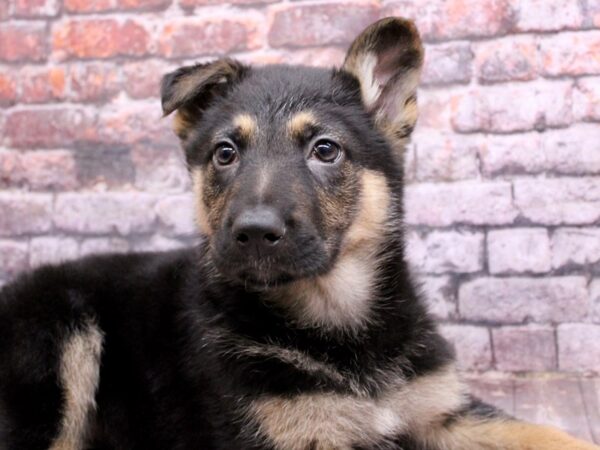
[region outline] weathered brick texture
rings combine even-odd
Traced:
[[[557,353],[553,327],[549,325],[527,325],[525,326],[509,326],[492,329],[492,336],[496,365],[497,369],[504,371],[526,371],[530,370],[543,371],[549,371],[556,370],[557,366],[556,355]],[[515,350],[519,349],[529,349],[525,352]]]
[[[265,0],[0,0],[0,285],[28,268],[100,252],[175,248],[195,242],[193,203],[187,170],[168,118],[161,118],[158,85],[162,74],[184,63],[207,60],[225,54],[249,63],[290,63],[326,66],[342,64],[345,48],[362,27],[383,15],[404,15],[416,20],[425,42],[426,57],[419,99],[421,117],[405,159],[408,254],[415,279],[419,281],[431,312],[443,323],[442,330],[456,348],[461,366],[468,370],[529,371],[600,370],[600,0],[320,0],[308,2]]]

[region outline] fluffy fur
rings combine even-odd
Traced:
[[[180,69],[164,77],[161,90],[164,114],[176,113],[175,130],[181,140],[193,181],[201,243],[195,248],[175,252],[96,256],[34,271],[7,285],[0,296],[0,450],[153,449],[262,449],[266,450],[353,449],[432,450],[565,448],[582,450],[594,447],[555,431],[521,423],[470,397],[454,366],[452,353],[427,312],[405,265],[402,226],[402,148],[416,121],[416,84],[423,57],[418,34],[412,22],[390,18],[372,25],[352,44],[343,68],[331,70],[283,66],[252,68],[227,59]]]

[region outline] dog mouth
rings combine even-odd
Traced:
[[[296,277],[288,274],[282,274],[270,277],[263,277],[265,276],[258,277],[255,273],[242,272],[236,276],[237,281],[244,286],[245,289],[249,291],[257,291],[261,292],[266,291],[287,285],[296,280]]]
[[[331,256],[321,241],[312,234],[307,238],[292,240],[289,235],[287,241],[280,244],[269,252],[259,253],[249,252],[247,248],[239,246],[229,238],[231,233],[223,232],[218,235],[216,239],[210,241],[209,246],[213,262],[219,272],[231,282],[248,290],[257,291],[266,291],[287,285],[295,281],[320,274],[327,269],[331,261]]]

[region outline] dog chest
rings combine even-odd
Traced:
[[[261,432],[277,449],[288,450],[325,449],[348,450],[357,445],[366,446],[381,446],[403,433],[424,430],[432,423],[441,421],[445,415],[457,410],[464,404],[466,390],[452,366],[448,366],[431,374],[419,377],[410,382],[395,380],[377,398],[331,393],[314,393],[283,397],[263,397],[252,402],[249,409],[250,419],[257,424]]]

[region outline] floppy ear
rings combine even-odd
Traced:
[[[376,124],[394,144],[404,145],[412,132],[418,116],[416,97],[416,91],[423,62],[424,53],[420,37],[413,22],[402,18],[390,18],[381,19],[367,28],[355,39],[347,53],[343,68],[359,79],[363,102],[368,111],[374,114]]]
[[[247,68],[240,63],[230,59],[222,59],[209,63],[182,67],[164,76],[161,83],[161,99],[163,112],[165,116],[177,110],[177,115],[174,122],[175,133],[182,139],[186,137],[190,126],[198,119],[206,107],[216,96],[223,95],[232,84],[241,79]]]

